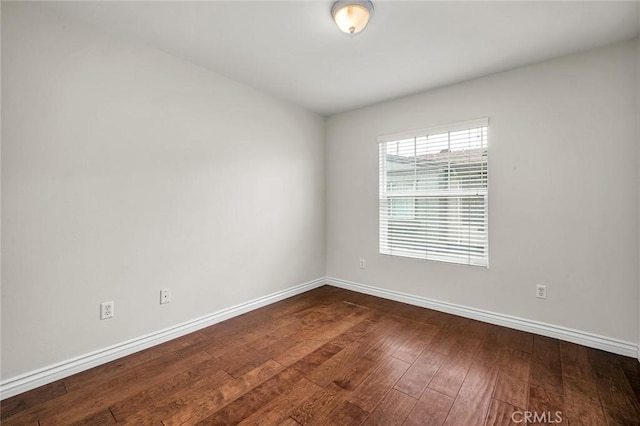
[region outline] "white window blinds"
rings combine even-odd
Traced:
[[[379,245],[381,254],[394,255],[488,267],[488,211],[487,156],[488,118],[418,131],[379,137]]]

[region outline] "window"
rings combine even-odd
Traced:
[[[488,119],[483,119],[414,132],[379,137],[379,211],[380,215],[379,232],[381,254],[393,255],[487,267],[488,263],[488,187],[487,183]]]

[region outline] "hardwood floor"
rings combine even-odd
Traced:
[[[166,425],[224,424],[269,425],[498,425],[543,423],[561,420],[561,424],[584,425],[640,425],[640,365],[637,360],[561,341],[330,287],[322,287],[149,349],[16,396],[1,402],[2,425],[97,425],[121,423]],[[531,412],[530,423],[524,423],[527,411]]]

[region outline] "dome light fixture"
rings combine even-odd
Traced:
[[[339,29],[345,33],[352,35],[359,33],[366,27],[373,12],[373,3],[369,0],[338,0],[332,5],[331,14]]]

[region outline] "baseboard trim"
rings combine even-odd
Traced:
[[[633,343],[559,326],[478,309],[439,301],[422,297],[343,280],[331,277],[327,277],[326,281],[329,285],[366,294],[396,301],[452,314],[485,322],[558,339],[622,355],[640,359],[639,345]]]
[[[193,332],[245,313],[325,285],[326,281],[323,277],[240,304],[236,305],[184,323],[86,354],[2,381],[0,385],[0,400],[16,395],[94,367]]]

